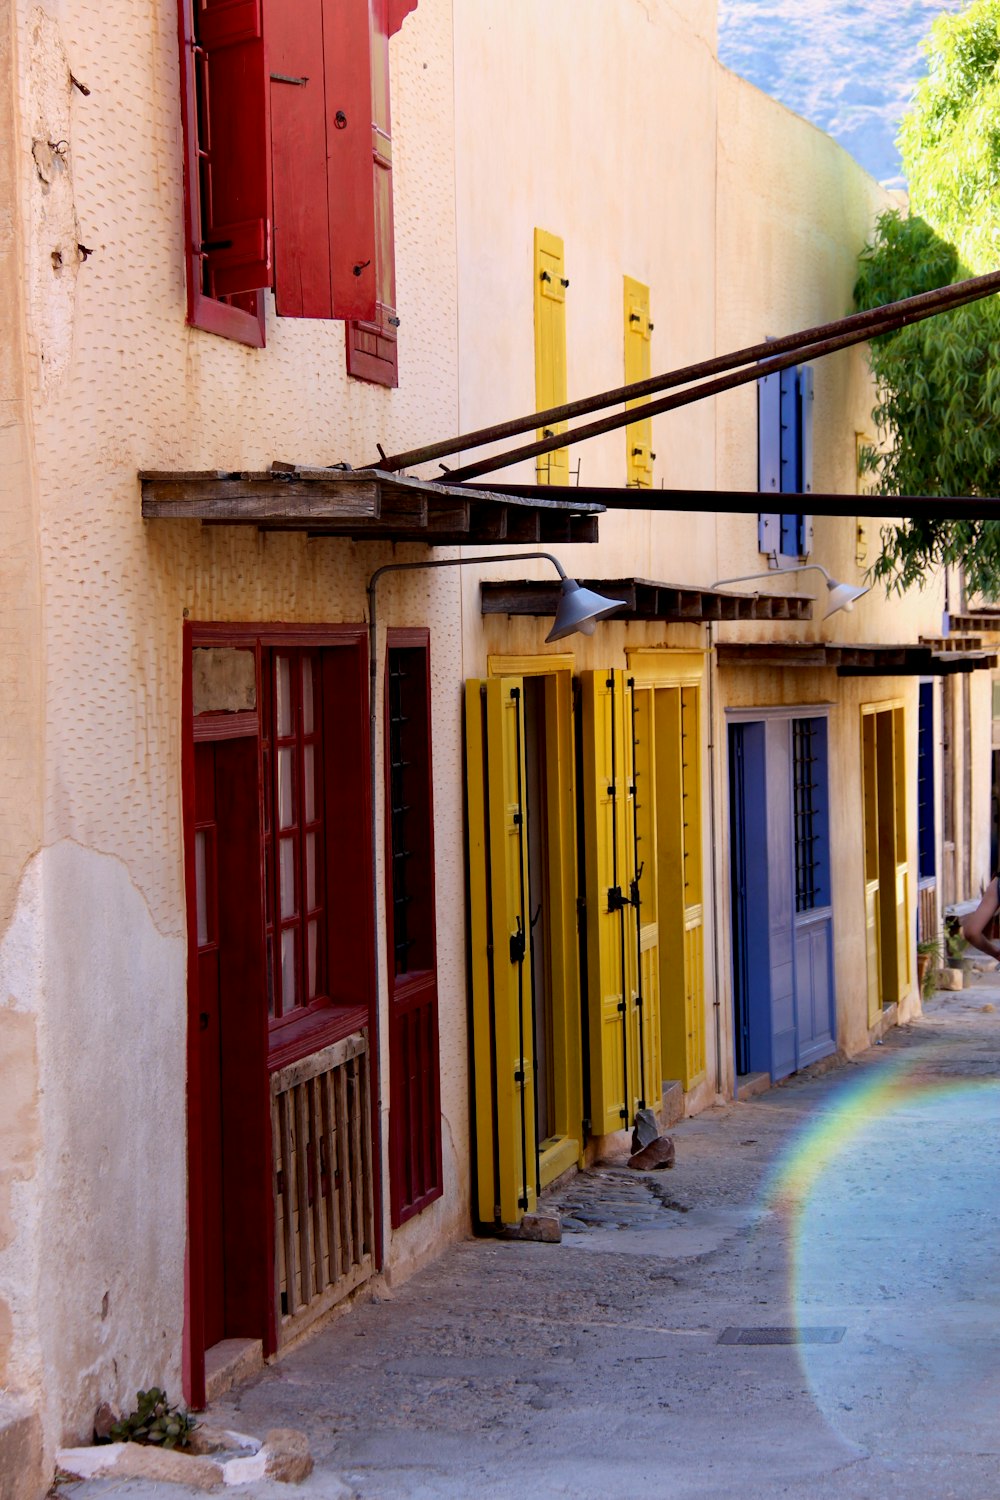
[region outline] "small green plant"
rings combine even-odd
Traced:
[[[930,999],[936,991],[938,971],[941,965],[942,955],[942,945],[939,938],[921,940],[917,945],[918,961],[918,972],[920,979],[921,995],[924,1000]]]
[[[197,1422],[190,1414],[170,1404],[164,1391],[156,1386],[146,1391],[137,1391],[137,1409],[111,1426],[110,1435],[112,1441],[157,1445],[166,1449],[186,1448]]]
[[[958,968],[962,967],[965,959],[967,943],[959,927],[953,931],[949,929],[946,936],[947,955],[951,966]]]

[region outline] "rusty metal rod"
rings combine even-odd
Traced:
[[[994,272],[824,324],[617,388],[397,454],[380,458],[374,466],[393,472],[526,432],[718,374],[743,365],[816,343],[825,338],[857,328],[872,336],[873,326],[904,309],[915,311],[925,307],[939,312],[1000,290],[1000,272]]]
[[[967,294],[943,307],[922,308],[899,314],[864,329],[856,329],[796,349],[779,357],[762,360],[758,363],[665,397],[575,428],[449,471],[446,476],[449,483],[473,479],[531,458],[628,426],[637,421],[664,413],[758,380],[764,376],[792,367],[800,361],[817,359],[884,333],[896,330],[988,295],[989,289]],[[1000,288],[1000,273],[994,274]]]
[[[890,495],[701,490],[693,489],[644,489],[629,487],[584,486],[568,490],[567,505],[578,498],[588,504],[601,504],[608,510],[622,509],[655,512],[678,512],[709,511],[722,514],[758,514],[773,495],[773,502],[821,517],[857,517],[865,506],[867,515],[876,510],[875,519],[904,517],[911,520],[1000,520],[1000,496],[894,496]],[[505,495],[526,499],[551,492],[552,486],[527,484],[498,484],[489,488],[498,500]]]

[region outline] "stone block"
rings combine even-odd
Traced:
[[[661,1170],[674,1167],[676,1157],[675,1148],[672,1138],[664,1136],[658,1138],[637,1153],[631,1156],[628,1162],[629,1167],[638,1171]]]
[[[0,1500],[37,1500],[37,1496],[45,1492],[47,1477],[43,1473],[43,1459],[41,1425],[37,1413],[13,1399],[0,1399]]]
[[[659,1135],[659,1126],[655,1113],[651,1109],[644,1107],[637,1111],[633,1130],[631,1148],[633,1155],[638,1153],[655,1141]]]
[[[79,1479],[95,1478],[120,1480],[141,1479],[179,1484],[208,1492],[220,1490],[225,1482],[222,1467],[210,1458],[134,1443],[118,1443],[109,1445],[58,1449],[56,1455],[57,1468],[60,1474]]]
[[[265,1458],[265,1477],[287,1483],[296,1483],[308,1478],[314,1467],[306,1434],[294,1429],[272,1429],[265,1434],[262,1452]]]

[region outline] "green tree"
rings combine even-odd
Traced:
[[[891,210],[880,217],[872,243],[861,254],[855,297],[858,308],[870,308],[999,267],[1000,258],[1000,0],[975,0],[963,13],[939,17],[924,45],[929,66],[900,129],[899,141],[910,192],[910,215]],[[879,399],[873,415],[880,437],[879,447],[863,455],[864,464],[882,493],[954,496],[1000,493],[1000,303],[995,296],[872,341],[869,354]],[[991,600],[1000,597],[1000,521],[963,522],[942,518],[932,521],[905,520],[885,529],[874,573],[892,590],[922,584],[928,570],[944,563],[963,562],[968,590]]]

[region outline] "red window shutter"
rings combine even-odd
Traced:
[[[347,331],[347,366],[349,375],[393,387],[398,384],[397,329],[399,320],[396,312],[393,217],[391,125],[389,93],[389,0],[371,0],[371,100],[372,138],[369,168],[373,189],[375,221],[375,244],[376,304],[374,317],[354,322]]]
[[[275,278],[276,309],[280,316],[325,318],[372,318],[375,314],[375,216],[369,160],[369,118],[370,32],[367,0],[269,0],[266,21],[271,97],[271,139],[274,168]]]
[[[388,9],[388,32],[390,36],[399,31],[406,16],[416,8],[418,0],[389,0]]]
[[[269,215],[270,171],[267,80],[260,0],[195,0],[196,58],[198,76],[199,152],[201,187],[201,244],[191,249],[205,258],[205,291],[213,297],[252,292],[271,284],[271,256]]]

